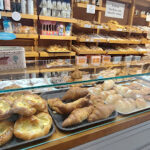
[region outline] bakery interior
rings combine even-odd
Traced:
[[[10,149],[13,150],[66,150],[70,149],[75,150],[95,150],[99,149],[108,150],[138,150],[150,149],[149,145],[150,109],[150,0],[46,0],[0,0],[0,150]],[[137,144],[131,144],[138,139]],[[144,141],[140,138],[146,139]]]

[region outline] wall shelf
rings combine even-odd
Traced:
[[[55,36],[51,35],[53,36],[49,35],[40,35],[40,39],[45,39],[58,40],[76,40],[76,37],[74,36]]]

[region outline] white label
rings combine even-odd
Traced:
[[[147,14],[146,17],[146,21],[149,22],[150,22],[150,14]]]
[[[91,25],[87,24],[85,24],[84,27],[87,28],[91,28]]]
[[[12,19],[15,21],[20,21],[21,20],[21,16],[20,13],[17,12],[13,12],[12,15]]]
[[[87,43],[89,40],[90,39],[86,39]]]
[[[106,8],[105,15],[106,17],[119,18],[123,19],[124,16],[125,4],[113,2],[111,1],[106,1]]]
[[[121,29],[117,29],[117,31],[124,31]]]
[[[95,14],[95,5],[93,5],[87,4],[87,13],[94,14]]]
[[[0,20],[1,18],[1,11],[0,13]]]
[[[98,24],[97,28],[99,29],[103,29],[103,26],[99,26]]]

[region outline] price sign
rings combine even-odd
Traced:
[[[87,28],[91,28],[91,25],[87,24],[85,24],[84,27]]]
[[[95,5],[93,5],[87,4],[87,13],[94,14],[95,14]]]
[[[21,20],[21,16],[20,13],[17,12],[13,12],[12,15],[12,19],[15,21],[20,21]]]
[[[87,62],[87,56],[78,56],[77,55],[76,60],[77,65],[82,66],[87,66],[88,65]]]
[[[150,14],[147,14],[146,17],[146,21],[149,22],[150,22]]]
[[[114,2],[110,1],[106,1],[106,7],[105,16],[107,17],[118,18],[123,19],[124,16],[125,4]]]
[[[101,60],[101,56],[91,56],[91,65],[98,66],[100,65]]]

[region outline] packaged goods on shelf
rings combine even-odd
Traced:
[[[84,67],[88,66],[87,57],[88,56],[76,56],[76,65]]]
[[[90,59],[90,64],[94,66],[100,66],[101,62],[101,56],[91,56]]]
[[[121,63],[122,57],[123,56],[114,56],[113,59],[113,64],[116,64]]]
[[[111,61],[111,56],[109,55],[102,55],[102,62],[103,64],[108,63],[112,62]]]

